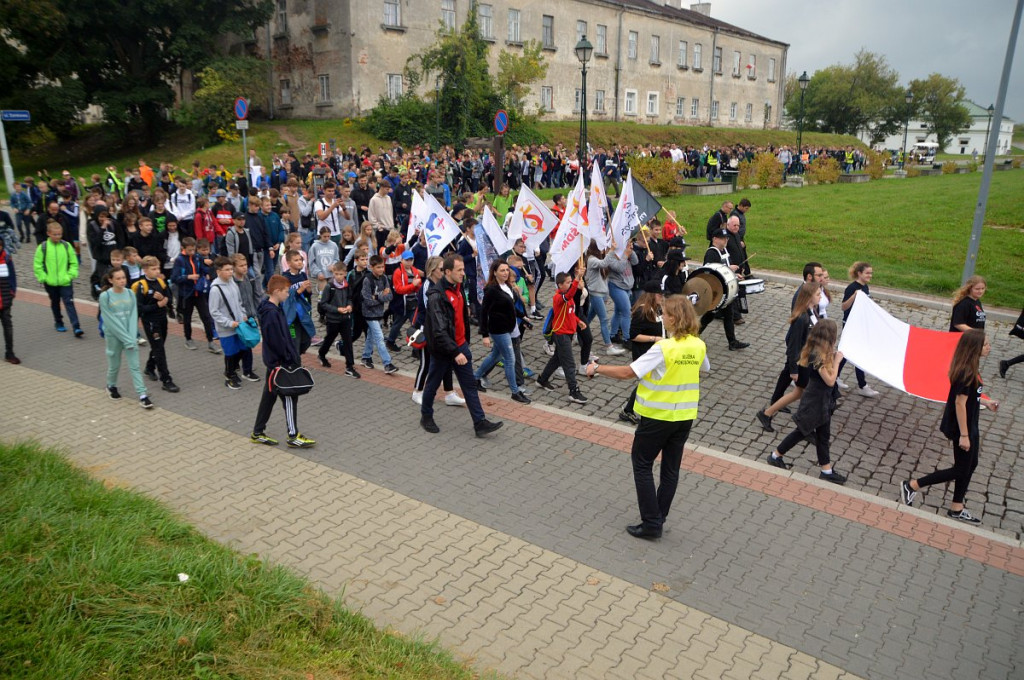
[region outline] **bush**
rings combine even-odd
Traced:
[[[915,165],[909,165],[909,164],[905,166],[906,172],[908,178],[920,177],[921,175],[920,167]]]
[[[954,161],[947,161],[942,164],[941,169],[943,175],[952,174],[956,171],[957,165]]]
[[[808,181],[812,184],[818,184],[833,183],[837,182],[841,173],[841,169],[838,160],[829,156],[823,156],[815,159],[809,166],[806,174]]]
[[[688,166],[683,162],[674,163],[670,158],[633,156],[628,159],[628,166],[632,170],[634,179],[644,186],[648,191],[657,196],[675,195],[678,191],[678,181],[681,174]]]
[[[1019,157],[1017,157],[1012,160],[1012,167],[1016,169],[1018,169],[1022,167],[1022,159]]]
[[[874,180],[882,179],[885,175],[887,162],[889,157],[888,155],[874,150],[867,150],[866,173]]]
[[[434,104],[423,101],[411,94],[406,94],[393,101],[383,95],[377,105],[364,120],[365,129],[379,139],[397,140],[403,144],[412,145],[426,141],[433,141],[437,124]]]
[[[203,132],[209,142],[229,141],[239,138],[234,126],[233,103],[236,97],[243,96],[250,99],[250,110],[262,105],[266,98],[257,93],[265,92],[266,62],[250,57],[226,57],[213,62],[199,73],[197,77],[200,87],[196,90],[190,103],[177,109],[174,114],[177,122],[193,127]]]
[[[977,171],[979,166],[977,162],[973,161],[968,163],[967,167],[969,172],[973,173]]]
[[[776,188],[782,186],[783,176],[782,165],[772,153],[759,153],[750,161],[744,161],[739,164],[738,169],[737,185],[742,188],[748,188],[755,185],[761,188]]]

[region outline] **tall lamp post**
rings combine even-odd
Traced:
[[[580,106],[581,119],[580,124],[580,150],[579,157],[581,173],[585,173],[587,157],[587,89],[586,84],[587,64],[593,54],[593,47],[584,34],[573,50],[582,65],[582,84]],[[584,174],[584,181],[586,182],[586,175]]]
[[[802,157],[802,133],[804,109],[804,98],[805,92],[810,80],[805,70],[798,79],[798,83],[800,88],[800,105],[798,127],[798,159]]]
[[[987,151],[989,141],[991,128],[991,124],[994,112],[994,107],[991,103],[987,109],[988,117],[988,122],[986,134],[985,147],[984,147]],[[997,145],[998,148],[998,142]]]
[[[909,119],[911,112],[911,107],[914,99],[912,91],[908,89],[905,94],[905,102],[906,104],[904,133],[901,158],[900,163],[900,171],[904,170],[905,166],[905,161],[908,153],[907,148],[908,137]]]
[[[436,115],[435,136],[436,146],[435,153],[439,152],[441,146],[440,137],[440,92],[441,76],[437,75],[435,81],[435,103]]]

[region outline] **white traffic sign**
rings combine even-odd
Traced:
[[[236,130],[245,130],[249,129],[249,120],[236,120]]]

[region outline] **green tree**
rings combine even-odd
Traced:
[[[82,96],[78,109],[89,103],[102,104],[107,120],[123,127],[137,127],[149,141],[154,140],[161,127],[165,109],[175,102],[174,86],[184,70],[199,71],[218,56],[218,38],[225,34],[250,35],[270,18],[273,0],[123,0],[115,4],[93,0],[37,0],[30,5],[14,0],[0,0],[0,26],[4,26],[0,50],[0,85],[7,85],[1,91],[10,92],[11,73],[18,75],[15,84],[22,92],[57,85],[65,87],[74,80],[82,84]]]
[[[193,95],[192,102],[179,110],[176,117],[180,122],[198,127],[213,141],[218,140],[218,129],[234,129],[233,101],[238,97],[244,97],[250,100],[250,105],[258,106],[266,100],[265,61],[251,57],[226,57],[213,62],[196,75],[200,85]]]
[[[969,111],[962,103],[965,96],[965,89],[958,80],[933,73],[925,79],[916,79],[910,83],[910,89],[914,95],[914,107],[928,127],[928,132],[935,133],[940,150],[944,149],[954,134],[970,126],[971,118]]]
[[[546,76],[548,68],[543,56],[541,42],[531,40],[524,43],[521,54],[504,50],[499,54],[496,80],[497,90],[505,96],[506,104],[509,108],[522,112],[523,108],[522,103],[530,91],[530,85]]]

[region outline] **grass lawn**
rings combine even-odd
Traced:
[[[743,191],[724,196],[660,198],[665,207],[674,210],[688,232],[688,256],[700,260],[707,246],[705,235],[706,222],[725,199],[749,198],[747,249],[755,275],[758,269],[779,270],[799,275],[805,261],[821,260],[835,282],[847,282],[847,269],[855,260],[867,260],[874,266],[874,285],[948,296],[958,287],[965,260],[982,173],[975,173],[846,184],[807,186],[803,188]],[[985,304],[1018,309],[1024,304],[1024,171],[994,172],[976,271],[988,279]],[[557,192],[549,190],[539,193],[546,198]]]
[[[109,489],[68,464],[60,455],[28,445],[0,445],[0,661],[0,677],[72,680],[78,678],[145,678],[149,680],[192,678],[201,680],[306,678],[474,678],[478,675],[436,646],[377,631],[368,619],[351,612],[284,568],[269,566],[253,556],[241,555],[205,538],[152,499],[121,489]],[[179,571],[191,577],[179,583]]]

